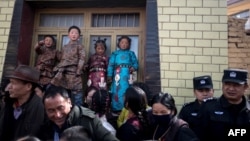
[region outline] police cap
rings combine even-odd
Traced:
[[[222,82],[231,82],[240,84],[244,84],[247,83],[248,72],[247,70],[239,69],[226,69],[225,71],[224,69],[224,74],[222,78]]]
[[[213,85],[211,77],[208,75],[203,75],[205,76],[194,77],[193,80],[193,85],[194,89],[202,89],[206,88],[211,89],[213,88]]]

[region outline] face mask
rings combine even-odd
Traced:
[[[163,125],[168,125],[170,122],[172,118],[172,115],[168,114],[169,115],[154,115],[153,113],[153,117],[154,119],[156,124]]]

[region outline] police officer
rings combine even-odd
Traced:
[[[226,69],[222,78],[222,90],[223,94],[217,100],[213,101],[204,102],[204,106],[202,110],[202,114],[204,117],[202,121],[203,125],[202,125],[200,130],[203,130],[204,136],[200,139],[203,141],[223,141],[231,139],[242,141],[249,140],[250,128],[250,105],[247,100],[244,94],[248,86],[247,80],[248,76],[248,72],[246,70],[238,69]],[[247,132],[244,134],[240,134],[238,133],[243,130]]]
[[[214,92],[212,80],[210,76],[208,75],[205,75],[203,76],[194,77],[193,80],[193,91],[196,98],[195,101],[188,103],[184,104],[178,116],[182,119],[186,121],[189,125],[189,126],[196,134],[199,138],[201,137],[201,133],[199,127],[201,123],[201,117],[202,117],[200,112],[201,104],[204,101],[210,99],[214,98],[213,97]]]

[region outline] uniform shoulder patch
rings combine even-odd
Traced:
[[[203,102],[207,102],[216,101],[218,99],[214,97],[209,97],[211,98],[204,99]]]
[[[184,107],[194,104],[194,102],[186,102],[188,103],[184,103],[183,106]]]

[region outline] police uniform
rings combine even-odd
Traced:
[[[202,107],[198,100],[196,99],[195,101],[184,104],[178,116],[185,121],[188,122],[189,126],[196,134],[199,138],[202,136],[202,133],[200,129],[200,125],[203,123],[201,123],[202,115],[200,111],[201,107]],[[204,76],[194,77],[193,80],[193,85],[194,89],[202,89],[206,88],[211,89],[213,88],[212,80],[210,76],[206,75]],[[205,100],[203,101],[211,100],[215,100],[212,98],[210,98]]]
[[[190,128],[195,132],[198,137],[199,137],[200,133],[199,128],[196,128],[201,124],[200,121],[201,123],[201,118],[200,107],[201,107],[198,101],[198,100],[193,101],[195,102],[189,102],[191,103],[184,104],[179,114],[179,118],[183,119],[184,121],[188,122]]]
[[[201,139],[203,141],[223,141],[231,139],[241,141],[249,140],[250,130],[250,105],[245,96],[242,96],[242,102],[239,104],[230,104],[224,95],[217,99],[219,100],[204,102],[204,106],[202,110],[202,114],[204,117],[202,121],[202,125],[200,126],[200,130],[202,130],[204,134]],[[243,85],[248,82],[247,81],[247,71],[235,70],[224,70],[224,74],[222,80],[222,82],[230,82],[237,83]],[[247,133],[242,136],[240,134],[236,134],[235,129],[245,129]],[[230,130],[234,133],[230,135],[229,133]]]

